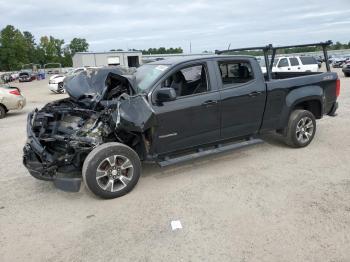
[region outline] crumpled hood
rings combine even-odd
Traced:
[[[121,68],[102,68],[95,70],[87,70],[71,76],[67,76],[64,80],[64,86],[66,91],[71,98],[77,101],[83,98],[90,98],[92,102],[99,102],[103,97],[107,89],[106,80],[111,76],[118,78],[122,82],[130,86],[134,91],[132,78],[124,76],[126,72]]]

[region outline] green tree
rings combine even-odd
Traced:
[[[45,63],[57,62],[55,63],[61,62],[62,59],[63,49],[62,47],[64,43],[64,40],[53,38],[55,37],[49,36],[51,37],[44,36],[40,38],[40,42],[39,49],[44,53],[45,59]]]
[[[69,47],[69,45],[66,45],[63,49],[63,57],[61,59],[61,63],[63,67],[71,67],[72,65],[72,58],[71,51]]]
[[[342,49],[342,45],[343,46],[338,40],[333,46],[334,49],[337,50]]]
[[[35,64],[39,63],[38,59],[36,52],[36,45],[34,36],[29,32],[28,31],[24,31],[23,34],[26,44],[26,50],[27,56],[30,62]]]
[[[87,39],[79,38],[76,38],[72,39],[69,45],[70,51],[73,57],[76,52],[84,52],[88,51],[89,45],[86,40]]]
[[[170,54],[183,53],[183,49],[181,47],[175,48],[169,47],[171,48],[167,49],[165,47],[161,47],[159,48],[150,48],[147,50],[142,50],[142,53],[145,54]]]
[[[2,69],[7,70],[13,70],[20,69],[22,64],[25,64],[29,62],[27,48],[26,40],[22,33],[17,29],[11,25],[7,25],[4,29],[1,30],[0,35],[0,65]]]

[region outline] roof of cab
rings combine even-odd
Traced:
[[[253,56],[243,55],[208,55],[206,56],[191,56],[177,57],[173,57],[148,63],[148,64],[163,65],[174,65],[192,61],[201,60],[208,60],[218,58],[226,59],[229,58],[246,58],[244,59],[249,58],[257,59]]]

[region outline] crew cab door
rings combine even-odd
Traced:
[[[302,70],[301,71],[301,66],[299,61],[297,57],[290,57],[289,60],[291,67],[291,71],[294,72],[301,72]]]
[[[162,79],[152,94],[153,108],[155,112],[158,124],[153,137],[153,150],[158,154],[168,153],[212,142],[218,140],[220,136],[219,99],[219,93],[216,80],[216,76],[211,64],[204,61],[190,64],[183,64],[174,68]],[[177,94],[176,100],[167,102],[157,103],[156,98],[156,91],[164,87],[169,87],[174,88]]]
[[[276,67],[276,72],[289,72],[291,71],[291,67],[289,61],[289,59],[287,58],[281,58],[278,63]]]
[[[265,81],[258,64],[253,58],[244,58],[240,59],[237,58],[233,59],[218,60],[216,65],[219,78],[221,84],[221,88],[220,92],[221,100],[220,110],[221,114],[221,139],[241,137],[254,134],[258,132],[262,122],[266,96],[266,88]]]

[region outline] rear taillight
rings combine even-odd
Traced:
[[[16,89],[11,91],[8,93],[15,95],[20,96],[21,94],[19,90]]]
[[[339,97],[340,93],[340,79],[337,79],[336,82],[336,97]]]

